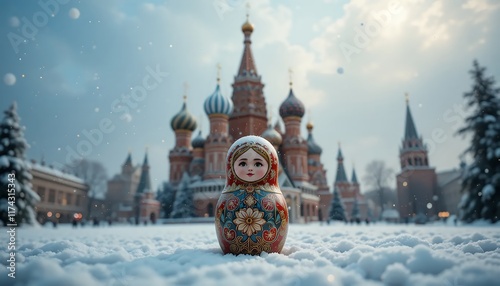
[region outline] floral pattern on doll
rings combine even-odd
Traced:
[[[263,138],[255,136],[249,136],[238,139],[230,148],[226,159],[226,185],[217,203],[215,223],[219,243],[224,253],[243,254],[259,254],[263,252],[280,252],[284,245],[288,229],[288,211],[285,199],[279,187],[278,180],[279,161],[274,147]]]

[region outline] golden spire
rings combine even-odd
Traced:
[[[409,96],[408,92],[405,92],[405,100],[407,105],[409,105]]]
[[[314,126],[311,119],[311,114],[310,109],[307,109],[308,117],[308,121],[306,125],[306,129],[310,132],[311,132]]]
[[[293,82],[293,72],[292,68],[289,68],[289,80],[290,88],[292,88]]]
[[[248,1],[246,5],[247,10],[246,17],[247,18],[245,23],[242,26],[242,30],[245,34],[245,32],[249,32],[252,33],[253,31],[253,26],[249,21],[249,16],[250,4]]]

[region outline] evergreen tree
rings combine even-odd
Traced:
[[[194,207],[192,190],[189,188],[190,180],[189,175],[185,172],[182,178],[175,196],[175,200],[171,216],[173,218],[183,218],[194,217]]]
[[[164,182],[159,188],[157,194],[157,199],[161,204],[161,209],[162,217],[166,218],[170,217],[170,216],[172,212],[175,199],[175,190],[172,185],[168,182]]]
[[[15,101],[8,110],[4,111],[5,116],[3,120],[0,124],[0,218],[4,225],[11,224],[37,224],[34,208],[35,204],[41,199],[32,189],[31,181],[32,177],[29,171],[29,166],[25,158],[25,154],[26,150],[29,146],[24,137],[23,131],[24,127],[20,125],[20,119],[17,113],[17,106]]]
[[[500,101],[499,97],[500,89],[494,87],[495,83],[494,79],[485,75],[485,68],[479,66],[478,62],[474,61],[473,68],[470,72],[473,82],[472,91],[465,93],[464,96],[468,101],[469,108],[474,108],[472,114],[465,119],[466,126],[459,131],[459,134],[472,134],[471,145],[466,149],[465,153],[469,153],[474,160],[467,168],[462,181],[462,185],[464,190],[464,194],[459,206],[461,209],[461,219],[467,222],[471,222],[478,219],[485,219],[494,222],[498,221],[500,216]]]
[[[330,219],[334,220],[345,221],[346,219],[343,205],[340,198],[339,194],[336,188],[334,188],[334,194],[331,205],[330,210]]]

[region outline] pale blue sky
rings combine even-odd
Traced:
[[[222,93],[231,96],[231,87],[243,50],[243,37],[240,28],[245,19],[245,2],[237,0],[193,1],[72,1],[43,9],[37,1],[23,2],[8,0],[0,3],[0,51],[0,109],[5,110],[15,99],[31,147],[27,156],[39,160],[43,155],[48,163],[65,163],[68,147],[74,150],[86,139],[84,133],[104,124],[102,142],[92,145],[88,157],[103,162],[111,176],[117,173],[130,149],[135,163],[141,163],[147,145],[154,187],[168,178],[168,153],[174,144],[174,134],[170,127],[170,118],[181,109],[184,82],[189,83],[188,108],[200,121],[205,137],[209,122],[203,110],[203,101],[215,90],[216,64],[221,63]],[[314,124],[314,137],[323,150],[322,160],[328,172],[328,184],[332,184],[336,168],[337,141],[341,141],[347,171],[350,176],[354,164],[361,181],[369,161],[380,159],[399,172],[399,148],[404,130],[405,108],[404,92],[409,92],[411,107],[418,131],[430,147],[430,164],[441,171],[457,167],[459,154],[468,143],[454,134],[463,121],[463,93],[472,86],[468,73],[475,59],[488,68],[487,73],[500,81],[500,39],[495,28],[500,26],[500,4],[495,0],[467,1],[296,1],[251,1],[250,18],[255,27],[252,47],[258,70],[265,85],[264,93],[274,121],[279,107],[288,94],[288,68],[293,68],[294,92],[307,108],[302,131],[306,138],[305,122],[310,118]],[[123,110],[122,95],[130,95],[131,89],[140,91],[149,69],[160,71],[160,82],[148,81],[152,88],[129,104],[128,113]],[[5,74],[15,74],[16,82],[5,80]],[[24,18],[28,19],[37,31],[30,30]],[[71,11],[75,7],[80,13],[78,19]],[[16,43],[20,39],[26,39],[26,43]],[[46,10],[55,12],[48,17]],[[344,73],[336,72],[340,66]]]

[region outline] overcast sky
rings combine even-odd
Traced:
[[[45,7],[36,1],[23,2],[8,0],[0,3],[0,76],[0,109],[4,110],[14,101],[18,101],[18,111],[26,128],[25,135],[31,147],[27,157],[57,165],[64,164],[74,151],[84,153],[87,158],[102,161],[110,176],[117,173],[131,149],[134,163],[141,163],[147,146],[154,187],[168,178],[168,152],[174,145],[174,135],[169,120],[181,109],[184,86],[188,82],[188,110],[197,117],[205,137],[208,129],[208,119],[203,110],[203,102],[215,89],[218,62],[221,66],[221,88],[224,95],[231,96],[233,78],[237,71],[243,50],[242,24],[246,13],[245,0],[189,1],[83,1],[49,0]],[[418,132],[428,144],[430,163],[438,172],[458,167],[460,154],[469,142],[454,133],[462,126],[465,113],[463,95],[472,85],[468,72],[475,58],[487,69],[487,74],[500,80],[500,39],[498,31],[500,24],[500,2],[493,0],[401,1],[341,0],[319,1],[263,1],[251,1],[250,20],[254,25],[252,48],[258,71],[265,85],[264,92],[273,121],[278,118],[278,108],[288,94],[289,68],[293,70],[294,93],[306,106],[302,132],[307,137],[305,125],[308,120],[313,121],[315,141],[323,148],[322,158],[330,187],[335,176],[338,145],[340,140],[349,178],[354,165],[361,182],[370,161],[381,160],[399,172],[399,151],[405,123],[405,91],[410,94],[410,105]]]

